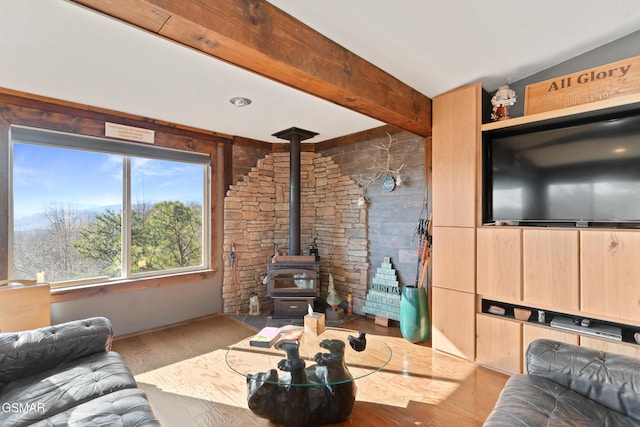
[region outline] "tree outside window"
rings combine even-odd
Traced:
[[[12,216],[13,220],[12,277],[35,278],[37,272],[45,271],[46,281],[66,283],[86,279],[99,281],[160,274],[191,269],[207,268],[208,248],[204,237],[207,223],[208,165],[203,162],[172,160],[174,153],[153,147],[144,147],[142,156],[114,153],[110,142],[108,153],[96,150],[88,137],[87,149],[49,144],[15,141],[12,145]],[[153,153],[160,153],[159,158],[153,158]]]

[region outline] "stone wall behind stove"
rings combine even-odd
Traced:
[[[281,254],[287,254],[289,233],[289,152],[273,152],[260,159],[244,178],[231,186],[225,198],[224,211],[224,247],[223,306],[225,313],[248,312],[248,297],[252,291],[259,295],[262,311],[266,312],[272,308],[272,300],[266,296],[267,290],[262,281],[266,274],[266,264],[277,248]],[[352,177],[343,174],[340,167],[329,157],[310,152],[301,152],[301,246],[304,255],[315,237],[322,263],[321,270],[321,297],[326,297],[329,273],[333,275],[336,291],[345,298],[350,291],[354,296],[354,311],[359,312],[366,296],[369,270],[367,224],[367,209],[357,205],[358,198],[363,194],[363,190]],[[236,265],[233,269],[230,256],[232,245],[235,249]]]

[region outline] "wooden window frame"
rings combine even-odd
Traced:
[[[217,133],[119,112],[58,100],[6,89],[0,88],[0,146],[5,148],[0,151],[0,176],[8,177],[9,169],[9,130],[11,125],[18,125],[103,138],[113,139],[105,136],[105,123],[109,122],[153,130],[155,134],[155,146],[202,153],[209,155],[211,171],[210,202],[210,269],[140,278],[117,280],[107,283],[97,283],[74,287],[53,289],[51,294],[53,302],[166,286],[174,285],[213,278],[217,267],[218,253],[217,240],[218,206],[218,148],[232,143],[232,137]],[[0,278],[8,276],[9,228],[9,216],[8,209],[2,209],[0,213]],[[0,205],[8,206],[10,191],[8,184],[0,186]]]

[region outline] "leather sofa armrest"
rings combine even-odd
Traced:
[[[103,317],[94,317],[26,331],[0,334],[0,389],[6,384],[19,378],[26,377],[87,356],[92,354],[111,350],[113,335],[111,322]]]
[[[640,399],[640,360],[629,357],[546,339],[534,340],[529,346],[526,355],[527,374],[543,377],[581,394],[609,408],[627,415],[640,421],[640,407],[637,403]]]

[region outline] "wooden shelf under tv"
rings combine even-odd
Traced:
[[[500,121],[483,124],[481,127],[481,132],[491,131],[532,124],[551,123],[556,120],[563,120],[575,116],[587,117],[591,114],[601,114],[609,110],[614,111],[618,109],[624,110],[636,108],[640,108],[640,93],[608,99],[545,112],[528,115]]]

